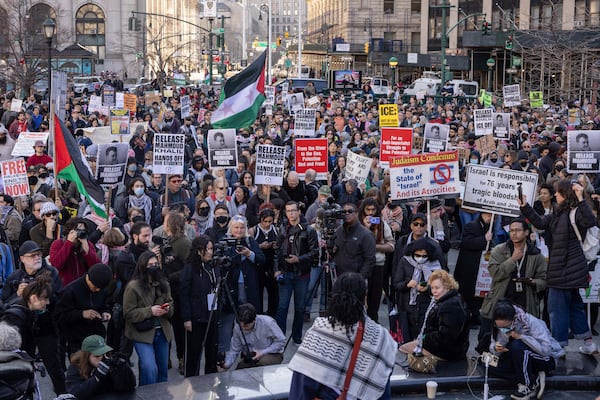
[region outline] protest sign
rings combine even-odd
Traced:
[[[399,123],[398,118],[398,108],[397,104],[379,104],[379,121],[380,127],[398,127]]]
[[[424,131],[424,138],[422,151],[426,153],[442,152],[447,150],[449,133],[449,125],[433,123],[426,123]]]
[[[113,135],[128,135],[130,132],[130,123],[129,110],[125,109],[110,109],[111,133]]]
[[[315,136],[316,114],[316,109],[310,108],[306,108],[296,112],[294,115],[294,127],[293,131],[295,136]]]
[[[372,159],[368,157],[362,156],[352,151],[348,151],[347,156],[346,163],[346,167],[344,173],[344,177],[347,179],[355,179],[359,184],[365,182],[369,174],[371,165]]]
[[[58,115],[61,120],[65,120],[66,111],[65,110],[65,105],[67,101],[67,87],[68,89],[67,80],[67,73],[62,71],[52,70],[52,83],[51,87],[52,91],[51,98],[52,102],[55,106],[54,109],[58,114]],[[81,107],[85,106],[85,104]]]
[[[40,140],[46,143],[50,132],[27,132],[21,132],[18,138],[11,154],[12,157],[27,157],[32,156],[35,152],[34,145],[36,141]]]
[[[516,217],[521,214],[517,200],[518,194],[518,186],[521,186],[523,193],[531,204],[535,198],[536,188],[538,178],[537,174],[526,172],[472,164],[466,165],[466,179],[462,207],[473,210],[493,213]]]
[[[101,96],[91,95],[89,99],[88,107],[88,111],[91,113],[102,110],[103,107],[102,102],[102,98]]]
[[[597,260],[593,271],[589,271],[588,287],[584,288],[580,288],[579,292],[583,302],[586,303],[600,303],[600,260]]]
[[[153,158],[153,173],[164,174],[183,174],[184,168],[185,138],[185,134],[166,134],[158,133],[154,135]]]
[[[312,96],[314,97],[310,97],[307,101],[307,105],[310,107],[318,108],[318,107],[320,104],[320,100],[319,96]]]
[[[600,172],[600,131],[590,130],[577,130],[575,131],[568,131],[567,138],[567,164],[568,172],[572,173],[579,172]]]
[[[285,160],[286,150],[284,146],[264,145],[260,143],[257,147],[256,160],[255,179],[254,177],[255,184],[262,184],[275,185],[279,186],[283,185],[284,166]]]
[[[513,85],[509,85],[503,86],[503,96],[504,106],[508,107],[519,106],[521,105],[520,86],[517,84]]]
[[[157,91],[154,91],[150,92],[145,92],[144,94],[146,107],[150,107],[154,103],[156,103],[160,105],[162,102],[161,96],[159,95]]]
[[[123,108],[127,109],[134,112],[137,110],[137,97],[135,94],[129,93],[125,93],[124,95],[123,104]]]
[[[381,128],[380,151],[379,155],[381,167],[388,167],[390,159],[393,157],[408,155],[412,153],[412,143],[413,133],[412,128],[387,128]]]
[[[97,157],[96,176],[97,182],[105,188],[112,187],[123,181],[127,164],[129,144],[125,143],[111,143],[107,144],[99,144],[98,147]]]
[[[209,163],[210,168],[214,168],[235,169],[237,166],[237,154],[236,133],[236,129],[212,129],[208,131],[208,141]]]
[[[475,148],[479,151],[481,159],[482,159],[488,154],[497,149],[495,141],[493,135],[489,134],[489,135],[482,136],[475,140]]]
[[[493,117],[493,110],[489,108],[482,109],[473,109],[474,117],[474,122],[475,132],[476,136],[481,136],[493,133],[493,124],[494,126]]]
[[[163,92],[163,97],[168,98],[174,97],[173,96],[173,90],[171,89],[164,89]]]
[[[287,100],[288,104],[288,108],[292,114],[293,114],[303,109],[304,109],[304,97],[303,93],[296,93],[288,95]]]
[[[429,199],[434,197],[439,198],[452,198],[460,196],[460,185],[458,159],[458,154],[455,150],[451,152],[425,153],[392,158],[390,166],[391,199]]]
[[[510,139],[510,113],[494,113],[493,115],[494,121],[493,132],[493,136],[498,139]]]
[[[104,85],[102,90],[103,104],[105,106],[110,108],[115,106],[115,90],[112,86],[106,85]]]
[[[275,88],[276,87],[272,86],[265,85],[265,100],[263,104],[266,106],[274,106],[275,102]]]
[[[295,139],[295,167],[296,171],[300,176],[303,181],[306,169],[312,169],[316,171],[318,180],[326,180],[328,172],[328,143],[327,138],[311,139]]]
[[[569,107],[568,112],[567,122],[569,126],[577,126],[581,125],[581,114],[580,109],[576,108],[570,108]]]
[[[529,94],[530,102],[530,106],[533,108],[542,108],[543,106],[543,93],[540,91],[531,91]]]
[[[181,108],[181,115],[182,119],[186,118],[190,116],[191,116],[191,102],[189,94],[184,96],[181,96],[180,100]]]
[[[25,196],[30,194],[30,188],[27,175],[26,165],[24,159],[21,158],[16,160],[1,161],[1,169],[4,188],[4,193],[13,197],[20,196]]]
[[[116,92],[115,95],[115,108],[121,109],[124,108],[124,93],[122,92]]]
[[[17,113],[23,111],[22,107],[23,103],[23,100],[19,99],[13,98],[10,105],[10,111],[17,112]]]

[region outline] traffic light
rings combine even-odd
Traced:
[[[513,39],[512,35],[510,35],[507,38],[506,42],[505,40],[505,49],[508,50],[512,50],[513,48]]]
[[[367,54],[369,53],[369,42],[365,42],[364,45],[364,53]]]
[[[135,27],[135,19],[132,15],[132,17],[129,17],[128,22],[128,27],[129,31],[133,31]]]
[[[137,18],[135,18],[135,31],[141,31],[142,27],[141,29],[141,20]]]
[[[485,35],[489,35],[490,31],[489,21],[484,20],[482,24],[482,34]]]
[[[281,46],[282,40],[282,39],[279,35],[276,39],[276,46],[279,46],[277,47]]]

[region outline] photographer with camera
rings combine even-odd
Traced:
[[[88,240],[88,232],[86,222],[80,218],[72,218],[64,225],[65,238],[54,241],[50,248],[50,262],[54,267],[58,269],[60,277],[64,286],[85,275],[86,271],[93,265],[101,262],[96,253],[94,244]]]
[[[67,369],[66,376],[66,384],[68,392],[81,400],[95,399],[99,395],[132,391],[135,387],[135,376],[127,363],[127,359],[118,353],[110,353],[113,349],[107,345],[102,337],[97,335],[91,335],[84,339],[80,350],[71,357],[71,363]]]
[[[226,355],[225,361],[217,366],[220,373],[231,368],[241,353],[241,359],[237,366],[238,369],[280,364],[283,360],[283,355],[285,344],[285,336],[272,317],[264,315],[257,315],[254,307],[250,304],[241,304],[238,309],[239,324],[234,327],[230,348]]]
[[[310,226],[300,222],[301,213],[298,202],[290,201],[285,206],[285,212],[288,222],[284,227],[277,239],[277,260],[275,276],[279,284],[279,302],[276,315],[277,323],[285,335],[288,310],[293,291],[294,297],[294,315],[292,329],[292,338],[296,344],[300,344],[302,340],[302,330],[305,304],[310,280],[311,266],[318,264],[319,246],[316,231]]]
[[[355,272],[359,273],[366,279],[370,278],[372,271],[375,266],[376,256],[376,245],[375,240],[371,232],[359,223],[358,212],[356,204],[352,203],[345,203],[342,211],[344,215],[343,225],[336,230],[333,252],[338,276],[346,272]]]

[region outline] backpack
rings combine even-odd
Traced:
[[[0,351],[0,400],[20,400],[33,399],[37,389],[37,384],[35,376],[35,369],[34,360],[25,352]]]
[[[569,213],[570,222],[581,245],[582,249],[588,263],[597,259],[598,252],[600,249],[600,228],[594,226],[588,229],[585,236],[583,240],[575,221],[575,215],[577,208],[573,208]]]

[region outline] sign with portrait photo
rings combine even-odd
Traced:
[[[493,113],[493,136],[498,139],[510,139],[510,113]]]
[[[569,173],[577,173],[581,172],[586,173],[590,172],[595,173],[600,171],[600,131],[590,130],[575,130],[573,131],[568,131],[567,140],[567,168]]]
[[[212,129],[208,131],[208,142],[209,164],[210,168],[236,169],[237,165],[237,160],[236,129]]]
[[[316,116],[316,109],[312,108],[306,108],[296,112],[294,115],[294,127],[293,131],[295,136],[315,136]]]
[[[449,130],[450,126],[442,124],[434,123],[426,123],[424,132],[423,151],[425,153],[434,153],[446,151],[448,144]]]
[[[125,109],[110,109],[111,135],[126,135],[130,134],[130,121],[129,110]]]
[[[112,187],[123,181],[128,157],[128,151],[129,147],[128,143],[110,143],[106,144],[98,144],[96,174],[96,178],[99,184],[105,187]]]

